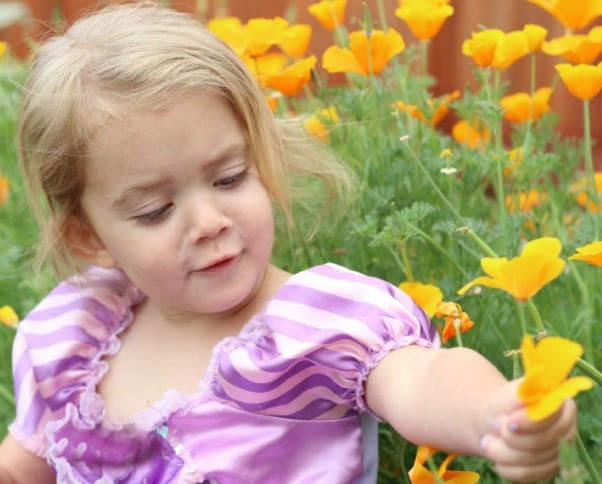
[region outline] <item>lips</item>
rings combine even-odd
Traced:
[[[237,255],[231,255],[227,256],[221,257],[208,264],[195,272],[213,272],[221,270],[226,268],[233,264],[236,259],[237,259]]]

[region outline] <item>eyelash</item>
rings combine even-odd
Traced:
[[[249,171],[245,170],[235,175],[219,180],[215,184],[215,186],[223,187],[228,188],[232,188],[244,181]]]
[[[143,225],[149,225],[162,219],[162,218],[166,213],[168,209],[173,205],[171,203],[163,206],[159,208],[145,214],[135,217],[136,223]]]
[[[160,221],[166,214],[173,204],[169,203],[152,211],[135,217],[136,223],[143,225],[148,225]],[[234,188],[244,181],[248,174],[248,170],[245,170],[237,174],[220,180],[215,183],[215,186],[230,189]]]

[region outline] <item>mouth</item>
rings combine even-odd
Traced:
[[[230,256],[222,257],[199,269],[194,272],[208,273],[217,272],[228,268],[235,263],[238,258],[238,255],[232,255]]]

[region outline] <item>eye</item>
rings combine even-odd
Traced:
[[[226,188],[226,189],[235,187],[244,181],[249,171],[245,170],[235,175],[223,178],[214,183],[214,186]]]
[[[161,221],[166,216],[169,209],[171,208],[172,204],[170,203],[144,214],[134,217],[137,223],[143,225],[149,225]]]

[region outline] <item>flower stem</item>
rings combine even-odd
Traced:
[[[405,268],[406,275],[406,279],[411,282],[415,281],[410,262],[407,253],[407,245],[404,243],[402,243],[400,249],[404,268]]]
[[[461,336],[460,325],[461,327],[461,322],[460,318],[455,318],[453,325],[454,325],[455,331],[455,338],[459,347],[463,347],[463,341]]]
[[[429,41],[427,40],[421,40],[420,45],[421,55],[422,75],[426,76],[428,75],[429,67],[429,62],[428,58],[429,50]]]
[[[387,17],[385,11],[384,5],[383,4],[383,0],[377,0],[377,9],[380,23],[382,31],[386,31],[388,30]]]
[[[0,384],[0,396],[8,403],[12,406],[16,405],[15,404],[14,397],[12,393],[2,384]]]
[[[527,299],[527,306],[533,318],[537,328],[540,337],[543,337],[547,335],[547,330],[546,330],[542,319],[540,314],[532,300],[533,299]]]
[[[472,229],[466,227],[462,229],[466,233],[472,238],[483,251],[484,253],[493,258],[497,258],[498,256],[493,249],[477,235]]]
[[[527,156],[530,152],[531,149],[532,139],[533,113],[534,109],[534,97],[536,81],[536,54],[532,52],[531,56],[530,75],[530,97],[529,112],[526,131],[525,136],[522,147],[523,156]]]
[[[581,462],[585,465],[589,473],[593,484],[602,484],[602,480],[593,463],[582,440],[580,435],[577,434],[576,442],[577,450],[579,454]]]
[[[449,209],[457,220],[463,225],[464,222],[462,217],[453,205],[441,190],[428,171],[422,163],[420,159],[412,149],[407,145],[407,141],[402,141],[403,144],[407,146],[411,157],[416,163],[419,168],[425,176],[430,185],[432,186],[436,193],[442,201]]]
[[[599,236],[600,199],[595,178],[595,170],[592,155],[591,129],[590,114],[590,105],[589,100],[583,100],[584,120],[584,152],[587,172],[590,179],[591,193],[595,204],[594,219],[594,240],[598,240]]]
[[[524,307],[522,301],[516,301],[517,306],[519,315],[519,319],[521,327],[521,333],[523,336],[527,334],[526,325],[526,321]]]
[[[595,381],[598,385],[602,385],[602,373],[595,367],[591,364],[581,358],[576,362],[576,366],[584,373]]]

